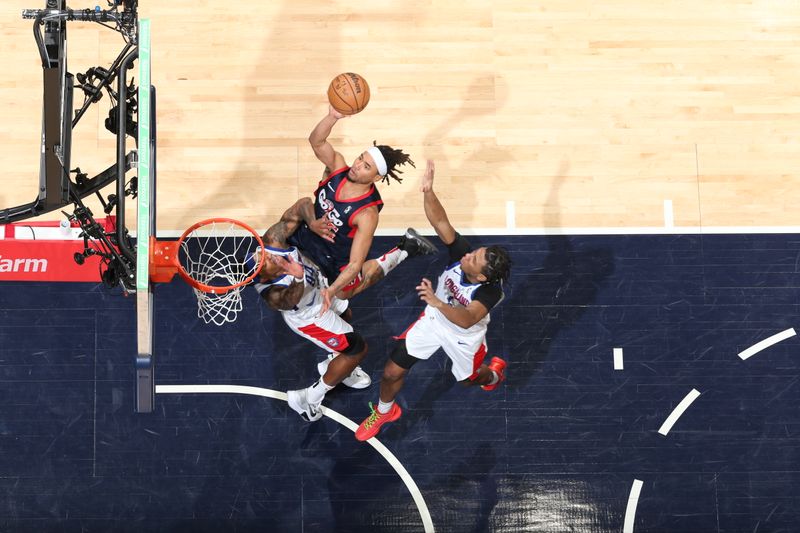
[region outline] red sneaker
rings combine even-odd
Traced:
[[[505,380],[504,370],[506,367],[506,362],[502,359],[498,357],[492,357],[491,362],[487,365],[489,369],[495,372],[499,378],[497,382],[493,384],[489,385],[482,385],[481,388],[488,391],[494,390],[499,384]]]
[[[400,418],[402,411],[398,403],[395,402],[388,413],[384,414],[380,413],[370,401],[369,405],[372,413],[360,424],[355,434],[356,439],[360,441],[365,441],[377,435],[383,424],[394,421]]]

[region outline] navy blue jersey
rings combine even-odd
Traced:
[[[383,206],[381,197],[376,187],[372,185],[367,193],[354,198],[342,199],[340,195],[350,167],[345,167],[330,174],[328,178],[320,182],[314,194],[315,199],[314,204],[316,218],[327,216],[333,224],[334,242],[327,241],[314,234],[304,222],[288,240],[289,243],[299,248],[319,266],[332,283],[342,269],[349,263],[352,244],[358,227],[353,225],[353,218],[362,210],[375,205],[380,212]]]

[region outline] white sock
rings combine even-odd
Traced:
[[[315,384],[309,387],[307,396],[309,403],[314,404],[320,403],[324,397],[327,391],[332,390],[335,386],[330,386],[325,383],[321,377]]]
[[[404,260],[408,257],[408,252],[396,247],[377,259],[378,264],[385,276]]]
[[[394,403],[394,401],[392,401],[385,403],[379,399],[378,412],[382,414],[387,414],[391,409]]]
[[[491,371],[493,377],[491,381],[488,385],[492,385],[496,384],[499,380],[499,376],[496,372],[492,371]]]

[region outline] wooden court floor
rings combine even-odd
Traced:
[[[219,1],[177,0],[165,3],[141,2],[140,15],[153,21],[153,79],[159,94],[159,231],[177,230],[207,216],[233,216],[264,228],[298,196],[310,193],[322,169],[307,145],[306,136],[326,111],[325,91],[330,78],[342,71],[357,71],[370,82],[373,98],[366,111],[337,125],[330,139],[349,161],[374,140],[406,149],[418,163],[402,184],[381,187],[386,203],[381,222],[382,230],[425,224],[416,187],[426,158],[436,159],[439,189],[457,226],[474,230],[560,228],[694,228],[794,226],[800,195],[795,186],[800,160],[798,148],[800,3],[787,0],[674,0],[658,2],[519,1],[292,2],[283,1],[236,4]],[[41,74],[29,21],[22,21],[19,10],[38,6],[44,0],[5,0],[0,8],[0,154],[4,166],[0,203],[3,208],[32,201],[36,194],[41,113]],[[77,125],[72,162],[93,176],[113,161],[114,139],[101,127],[109,106],[107,97]],[[117,35],[101,27],[76,24],[69,29],[69,68],[74,72],[109,64],[123,44]],[[71,8],[91,7],[89,3],[76,1]]]

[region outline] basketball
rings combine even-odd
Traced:
[[[365,79],[358,74],[349,72],[340,74],[333,79],[330,84],[328,90],[328,99],[333,108],[345,115],[350,115],[355,114],[363,110],[368,104],[370,97],[370,89]]]

